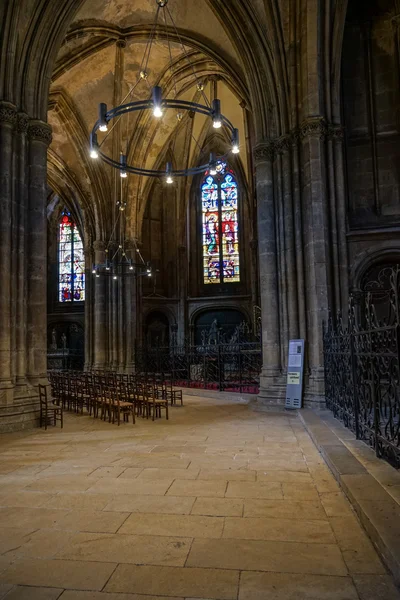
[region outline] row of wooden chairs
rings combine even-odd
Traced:
[[[169,416],[168,409],[169,396],[157,387],[152,385],[130,380],[88,375],[86,373],[74,374],[67,372],[50,372],[49,377],[52,390],[52,396],[56,404],[64,409],[82,413],[85,408],[90,415],[120,425],[122,419],[128,423],[131,415],[134,425],[137,416],[154,420],[161,417],[164,409],[167,420]]]
[[[85,372],[87,380],[103,385],[115,386],[119,383],[127,383],[140,384],[146,386],[150,393],[154,392],[157,398],[167,398],[171,405],[183,404],[183,397],[182,390],[177,390],[173,388],[172,378],[171,374],[166,373],[150,372],[130,374],[125,374],[109,371],[97,371]]]

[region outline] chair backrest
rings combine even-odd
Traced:
[[[39,396],[40,404],[48,405],[47,404],[48,400],[47,399],[47,388],[45,385],[39,384],[38,389],[39,387]]]

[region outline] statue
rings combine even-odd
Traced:
[[[56,331],[53,327],[52,334],[52,342],[50,348],[52,350],[57,350],[57,342],[56,335]]]
[[[239,326],[237,326],[234,331],[232,336],[229,342],[231,344],[237,344],[239,341]]]
[[[218,344],[219,333],[217,320],[215,319],[214,319],[210,327],[208,338],[208,344],[211,345],[211,344],[216,345]]]
[[[67,338],[65,333],[63,333],[61,337],[62,347],[64,351],[67,347]]]

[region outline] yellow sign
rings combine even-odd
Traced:
[[[300,373],[298,372],[288,372],[287,380],[287,384],[290,385],[299,385],[300,383]]]

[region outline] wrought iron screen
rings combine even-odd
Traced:
[[[349,310],[346,320],[339,314],[335,319],[331,317],[324,331],[324,346],[326,399],[327,407],[349,428],[354,432],[357,438],[365,441],[375,449],[377,456],[383,458],[397,468],[400,468],[400,266],[395,267],[386,267],[379,272],[375,286],[370,286],[370,290],[350,297]],[[386,285],[378,285],[382,281]]]
[[[137,348],[135,360],[136,371],[149,374],[162,373],[171,377],[174,384],[179,386],[247,393],[259,393],[259,378],[262,365],[261,347],[259,342],[252,343],[197,345],[174,346],[166,348]]]

